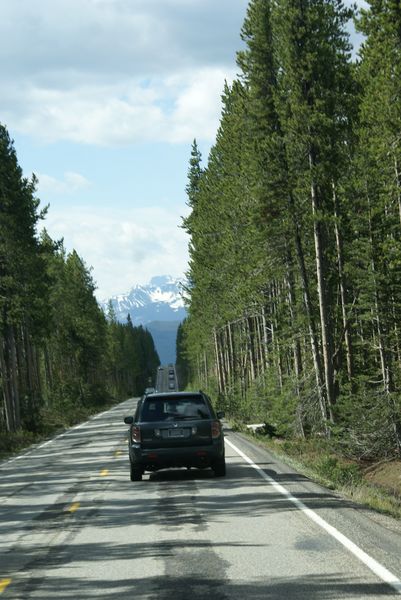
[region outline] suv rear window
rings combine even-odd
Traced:
[[[194,397],[175,397],[164,398],[150,397],[144,400],[141,413],[141,421],[146,422],[183,419],[189,419],[193,420],[200,419],[210,419],[211,417],[209,409],[203,397]]]

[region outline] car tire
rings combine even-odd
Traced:
[[[213,464],[212,468],[216,477],[221,477],[226,475],[226,463],[224,458],[221,460],[217,461]]]
[[[136,466],[131,463],[130,468],[130,477],[131,481],[141,481],[142,479],[143,472],[142,469],[137,466]]]

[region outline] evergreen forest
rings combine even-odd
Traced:
[[[241,35],[243,46],[237,54],[238,77],[223,89],[221,119],[215,142],[204,165],[196,140],[190,155],[187,191],[190,213],[182,222],[189,236],[190,258],[187,289],[188,317],[179,331],[178,360],[190,385],[208,390],[231,417],[246,423],[265,423],[271,433],[288,438],[332,440],[348,457],[371,460],[400,455],[401,439],[401,0],[368,0],[360,11],[339,0],[250,0]],[[349,31],[352,19],[363,40],[357,51],[352,48]]]
[[[124,324],[117,322],[111,306],[106,317],[94,297],[95,286],[90,269],[76,252],[67,253],[62,241],[53,241],[44,228],[39,233],[39,223],[44,219],[47,208],[40,210],[36,192],[37,180],[25,178],[19,165],[14,145],[5,126],[0,126],[0,454],[25,445],[39,436],[80,421],[89,414],[118,400],[139,395],[154,377],[159,361],[150,332],[141,327],[134,327],[130,319]]]

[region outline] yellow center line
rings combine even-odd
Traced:
[[[109,474],[109,470],[107,469],[102,469],[100,472],[100,476],[104,477],[108,475]]]
[[[12,579],[8,578],[3,578],[5,579],[0,579],[0,594],[9,586],[12,581]]]
[[[116,458],[122,455],[122,451],[120,450],[116,450],[114,453],[114,455]]]
[[[67,510],[67,512],[73,513],[74,512],[80,507],[80,503],[78,502],[73,502],[75,503],[71,504]]]

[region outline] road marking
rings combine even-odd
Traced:
[[[309,518],[313,521],[338,541],[349,551],[353,554],[383,581],[391,586],[397,593],[401,594],[401,580],[365,552],[348,538],[318,515],[316,512],[309,508],[300,500],[294,496],[284,487],[264,472],[262,468],[254,462],[231,442],[226,437],[225,442],[251,466],[255,469],[262,478],[269,483],[280,493],[284,496]]]
[[[79,502],[75,502],[69,506],[67,510],[67,512],[73,513],[77,511],[80,506],[80,504]]]
[[[120,450],[116,450],[114,453],[114,457],[117,458],[122,455],[122,451]]]
[[[13,579],[7,578],[4,579],[0,579],[0,594],[4,592],[7,587],[9,586]]]
[[[109,470],[107,469],[102,469],[100,472],[100,476],[104,477],[108,475],[109,474]]]

